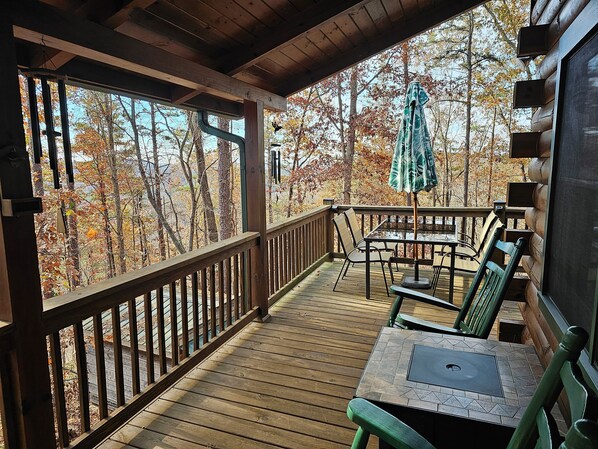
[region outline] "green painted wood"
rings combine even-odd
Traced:
[[[562,440],[554,418],[550,413],[564,388],[570,405],[573,424],[568,432],[560,449],[595,449],[598,445],[598,425],[595,421],[598,413],[598,400],[584,381],[576,364],[589,335],[580,327],[570,327],[561,341],[511,439],[507,449],[556,449]],[[347,416],[359,426],[354,438],[352,449],[365,449],[371,434],[378,436],[382,440],[394,448],[425,449],[433,449],[432,445],[412,429],[397,418],[364,399],[358,398],[350,401],[347,410]]]
[[[452,329],[448,329],[444,326],[438,326],[433,323],[400,313],[404,298],[413,299],[444,308],[448,308],[446,302],[428,295],[424,295],[420,293],[411,293],[409,290],[394,286],[390,288],[397,296],[391,310],[388,325],[412,329],[416,329],[443,333],[457,333],[480,338],[487,338],[507,292],[510,283],[516,271],[525,246],[525,239],[519,239],[515,244],[500,241],[504,226],[495,229],[485,253],[457,316]],[[504,269],[492,261],[498,251],[510,256],[509,261]]]

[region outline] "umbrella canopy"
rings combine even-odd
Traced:
[[[430,98],[417,80],[409,84],[405,98],[403,116],[393,157],[389,179],[389,185],[396,190],[413,193],[414,223],[414,238],[417,239],[417,192],[430,190],[438,184],[431,142],[425,118],[424,106]],[[404,285],[413,288],[429,288],[429,280],[420,281],[418,266],[418,244],[414,245],[415,279],[404,282]]]
[[[423,190],[428,191],[438,184],[431,142],[424,114],[424,106],[430,98],[417,80],[409,84],[405,98],[403,116],[393,157],[389,180],[389,185],[396,190],[416,193]]]

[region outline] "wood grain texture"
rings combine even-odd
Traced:
[[[352,268],[335,293],[331,288],[342,263],[336,262],[323,264],[270,308],[271,320],[265,323],[255,320],[207,359],[189,372],[99,446],[104,449],[120,444],[147,449],[157,447],[184,448],[328,448],[342,448],[350,446],[355,430],[345,412],[380,329],[385,325],[393,298],[386,296],[381,274],[373,272],[373,299],[367,302],[363,296],[363,268]],[[451,324],[455,314],[435,310],[426,305],[408,301],[404,305],[407,313]],[[520,320],[521,316],[516,303],[506,301],[499,317],[508,320]],[[460,303],[471,279],[458,276],[456,280],[456,302]],[[447,278],[442,277],[438,292],[440,296],[446,295]],[[397,283],[412,270],[402,267],[397,274]],[[496,325],[490,337],[497,340]],[[430,270],[422,269],[422,275],[432,275]],[[371,448],[377,447],[376,440],[372,438]]]

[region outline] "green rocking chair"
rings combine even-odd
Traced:
[[[588,338],[587,334],[581,327],[570,327],[558,347],[508,444],[507,449],[588,449],[598,449],[598,426],[596,422],[598,415],[598,400],[584,381],[577,362]],[[433,445],[410,427],[390,414],[364,399],[356,398],[349,402],[347,413],[348,417],[359,426],[352,445],[352,449],[365,449],[370,435],[375,435],[390,446],[400,449],[435,449]],[[551,411],[563,389],[568,397],[569,415],[573,424],[567,433],[564,441],[558,430]]]
[[[486,339],[490,333],[495,320],[512,279],[515,273],[524,249],[525,241],[522,237],[515,244],[508,242],[499,241],[504,227],[500,227],[493,233],[490,243],[462,305],[461,308],[435,297],[421,292],[392,285],[391,291],[398,295],[391,309],[388,326],[448,334],[457,334]],[[459,312],[452,327],[442,325],[400,313],[404,298],[417,300],[438,307]],[[510,258],[504,269],[490,259],[496,251],[501,251]]]

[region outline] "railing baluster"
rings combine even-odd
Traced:
[[[269,288],[268,295],[272,295],[275,290],[274,277],[275,279],[274,273],[275,269],[274,256],[274,241],[269,239],[268,244],[268,259],[269,265],[266,267],[269,272]]]
[[[60,446],[65,449],[69,444],[69,435],[67,417],[63,370],[62,358],[59,332],[55,332],[49,336],[50,346],[51,362],[53,382],[54,397],[58,435]]]
[[[210,312],[211,320],[210,318],[211,330],[211,338],[215,338],[217,334],[217,317],[216,294],[216,270],[215,265],[211,265],[210,270],[210,307]]]
[[[139,349],[138,336],[137,313],[137,306],[136,299],[128,300],[129,325],[130,347],[131,368],[132,374],[132,396],[139,394],[141,388],[140,385]]]
[[[241,284],[241,293],[242,315],[244,315],[247,311],[248,294],[246,293],[251,291],[251,279],[250,274],[252,273],[247,273],[249,266],[249,250],[245,250],[243,253],[243,257],[241,257],[241,275],[243,280],[244,280]]]
[[[225,282],[224,275],[224,265],[221,260],[218,265],[218,298],[219,320],[219,326],[220,332],[224,331],[226,327],[225,308],[224,286]]]
[[[88,431],[90,427],[89,396],[87,364],[87,354],[84,337],[83,325],[80,321],[73,326],[75,348],[77,372],[78,382],[80,427],[81,433]]]
[[[163,287],[159,287],[157,291],[157,321],[159,358],[160,376],[166,374],[167,370],[166,343],[165,336],[165,323],[164,300],[164,292]]]
[[[233,323],[232,303],[231,286],[231,259],[227,257],[225,267],[225,283],[226,291],[225,289],[226,297],[227,310],[228,320],[228,324],[230,327]]]
[[[153,336],[153,325],[151,292],[149,292],[144,295],[144,306],[145,328],[146,365],[147,377],[148,385],[155,383],[154,357]]]
[[[198,274],[197,272],[193,272],[191,277],[192,281],[192,311],[193,341],[193,351],[197,351],[200,346],[199,341],[199,286]]]
[[[107,397],[106,376],[103,331],[102,314],[101,312],[93,316],[95,352],[96,364],[96,372],[98,395],[98,406],[100,419],[104,419],[108,414]]]
[[[182,359],[187,358],[189,354],[189,340],[188,311],[187,288],[187,280],[186,276],[183,276],[180,281],[181,287],[181,314],[182,348]]]
[[[125,401],[124,386],[124,376],[122,352],[121,324],[120,315],[120,306],[116,306],[111,309],[112,321],[112,330],[114,359],[114,363],[116,399],[116,403],[119,408]]]
[[[177,324],[178,316],[177,305],[176,282],[171,282],[169,292],[170,318],[171,344],[171,366],[178,365],[179,358],[178,323]]]
[[[206,344],[210,340],[209,331],[208,303],[208,288],[207,271],[204,267],[201,272],[201,280],[202,296],[201,294],[202,302],[202,328],[203,344]]]
[[[234,258],[234,271],[233,275],[234,281],[234,300],[235,320],[239,320],[241,314],[240,305],[239,275],[240,271],[239,266],[239,255],[235,253]]]

